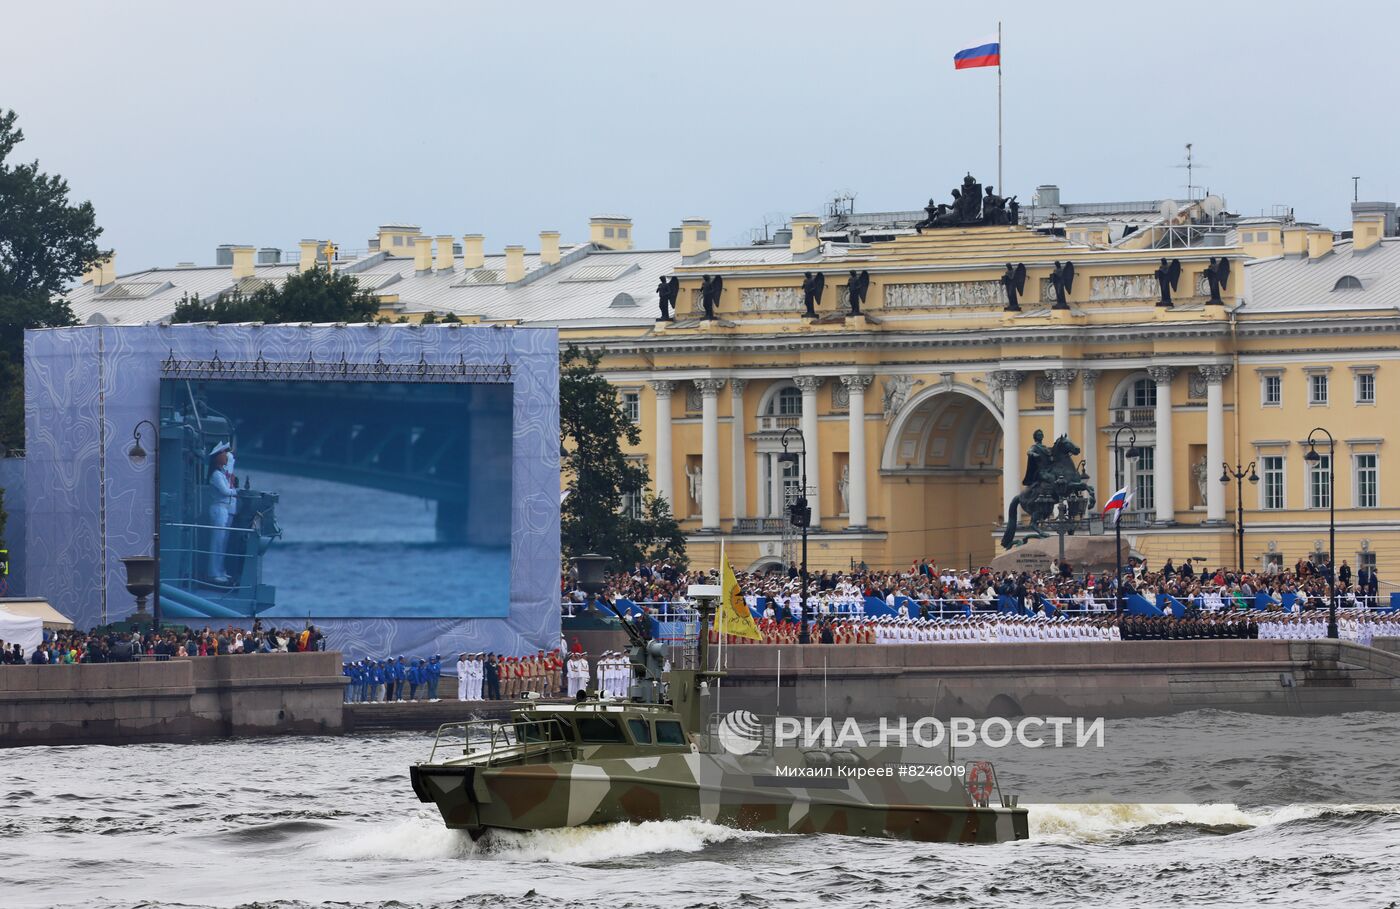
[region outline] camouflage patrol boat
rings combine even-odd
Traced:
[[[1028,838],[1028,815],[1013,796],[1000,794],[990,763],[975,762],[965,777],[907,770],[928,767],[927,751],[894,747],[811,748],[775,746],[771,729],[752,715],[735,713],[703,723],[710,679],[723,674],[701,669],[672,669],[663,682],[664,647],[628,627],[635,681],[629,702],[583,697],[572,703],[521,702],[507,720],[447,724],[439,729],[429,760],[410,766],[411,783],[420,801],[436,803],[447,826],[478,837],[490,830],[525,831],[576,826],[696,818],[738,828],[777,833],[827,833],[951,843],[996,843]],[[696,665],[704,668],[709,609],[702,609]]]

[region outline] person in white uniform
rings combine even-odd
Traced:
[[[470,681],[469,675],[471,663],[468,653],[461,653],[456,665],[458,698],[460,702],[468,700]]]
[[[227,574],[225,562],[229,533],[227,529],[231,524],[236,507],[236,487],[232,472],[232,453],[227,442],[219,442],[210,452],[210,469],[208,481],[210,498],[209,518],[212,529],[210,535],[210,550],[208,558],[208,577],[213,583],[227,585],[233,580]]]

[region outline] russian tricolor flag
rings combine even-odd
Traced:
[[[991,35],[958,52],[954,55],[955,69],[961,69],[994,66],[1000,66],[1000,44],[998,35]]]
[[[1103,510],[1103,516],[1107,517],[1110,511],[1114,511],[1114,524],[1118,521],[1131,498],[1131,494],[1128,487],[1124,487],[1113,494],[1105,504]]]

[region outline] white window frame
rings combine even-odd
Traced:
[[[1258,459],[1260,476],[1258,509],[1262,511],[1281,511],[1287,509],[1287,459],[1282,453],[1272,454],[1260,454]],[[1269,476],[1270,472],[1265,462],[1274,459],[1278,460],[1279,498],[1279,506],[1271,507],[1269,503]]]
[[[1329,502],[1322,499],[1320,493],[1325,489],[1331,496],[1335,497],[1336,490],[1335,473],[1332,473],[1331,482],[1328,487],[1317,485],[1326,472],[1335,470],[1332,455],[1318,452],[1319,459],[1316,463],[1306,462],[1304,495],[1305,499],[1305,507],[1309,510],[1325,510],[1329,508]]]
[[[1328,375],[1322,372],[1311,372],[1307,374],[1308,390],[1308,405],[1322,407],[1329,406],[1330,400],[1330,383]],[[1317,394],[1319,387],[1322,392],[1321,397]]]
[[[641,394],[639,389],[633,388],[625,388],[620,390],[621,404],[628,419],[634,425],[640,425],[641,409]]]
[[[1378,451],[1360,451],[1352,453],[1353,481],[1353,507],[1360,509],[1374,509],[1380,507],[1380,482],[1379,455]],[[1373,458],[1373,466],[1369,469],[1373,473],[1372,488],[1374,500],[1368,504],[1363,502],[1362,495],[1362,468],[1360,462],[1362,458]]]
[[[1377,402],[1376,372],[1374,368],[1359,368],[1354,370],[1354,404],[1361,406],[1374,406]],[[1362,386],[1367,383],[1370,387],[1370,399],[1364,399],[1362,393]]]
[[[1259,378],[1260,396],[1260,406],[1267,408],[1279,408],[1283,406],[1284,391],[1283,386],[1283,378],[1284,370],[1280,368],[1264,368],[1255,370]],[[1278,384],[1278,401],[1270,402],[1267,395],[1269,379],[1275,379]]]

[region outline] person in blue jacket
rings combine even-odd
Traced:
[[[371,674],[371,680],[374,691],[374,700],[380,702],[385,701],[387,681],[387,672],[384,661],[380,660],[374,665]]]
[[[342,673],[346,679],[344,699],[344,703],[351,703],[354,699],[356,688],[356,671],[353,665],[349,662],[344,662]]]
[[[408,667],[405,657],[400,656],[397,661],[393,666],[393,672],[395,680],[397,701],[406,701],[406,686]]]
[[[408,700],[417,701],[418,690],[423,680],[423,669],[421,659],[415,659],[406,671],[406,677],[409,688]]]
[[[434,654],[425,668],[426,674],[427,696],[430,701],[435,702],[439,701],[438,689],[442,672],[441,659],[440,655]]]
[[[358,665],[359,669],[359,678],[360,682],[359,701],[366,702],[372,699],[372,684],[370,676],[372,667],[371,661],[367,660],[361,660]]]

